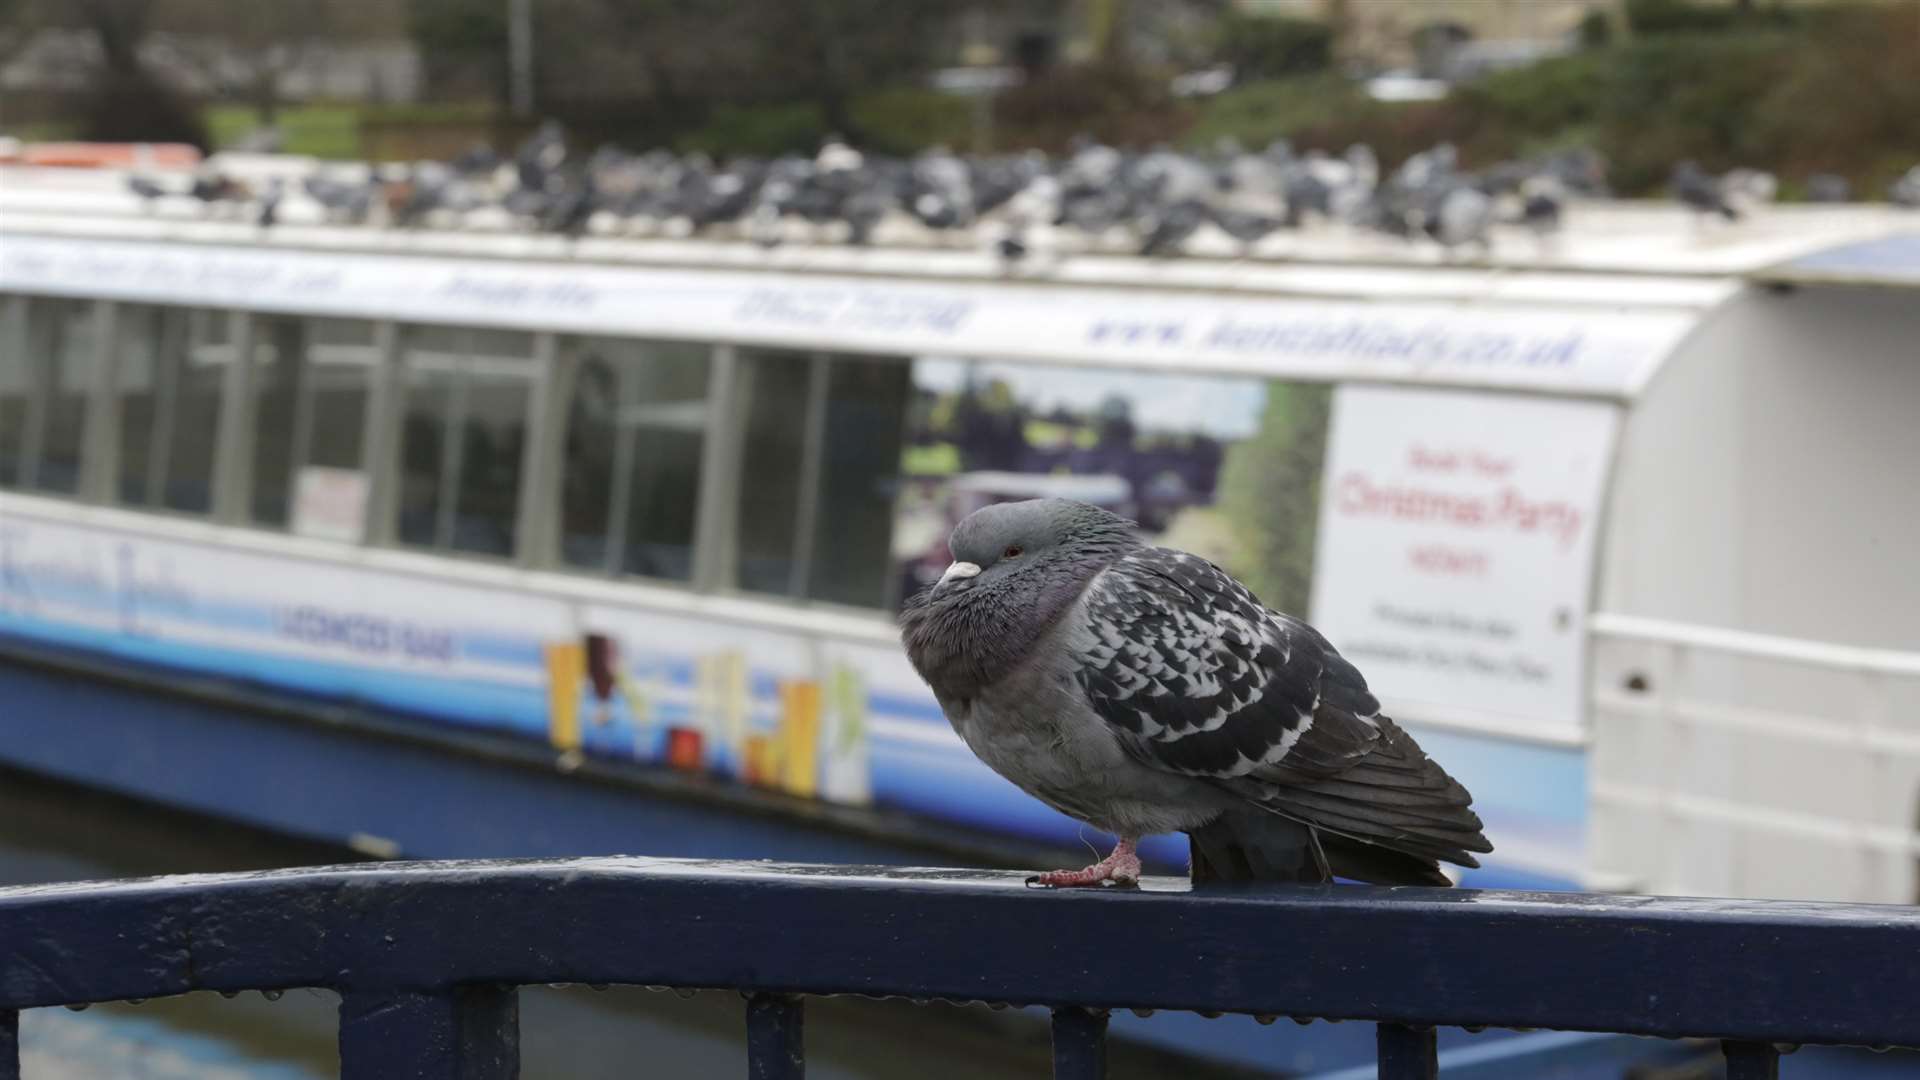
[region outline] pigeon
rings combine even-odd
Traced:
[[[1536,237],[1545,237],[1557,232],[1562,226],[1565,204],[1565,190],[1553,175],[1541,174],[1530,178],[1522,183],[1519,194],[1522,201],[1517,222],[1532,231]]]
[[[127,179],[128,190],[142,200],[144,208],[151,210],[153,202],[167,194],[166,189],[150,178],[136,174],[130,174]]]
[[[1488,246],[1488,232],[1494,220],[1494,203],[1487,194],[1472,186],[1463,184],[1446,190],[1435,199],[1431,213],[1426,217],[1424,225],[1428,234],[1450,252],[1464,245],[1476,245],[1483,249]]]
[[[1920,165],[1916,165],[1889,186],[1887,194],[1890,202],[1905,208],[1920,208]]]
[[[271,228],[277,224],[279,207],[285,193],[285,183],[283,178],[276,177],[270,181],[258,202],[256,217],[256,222],[260,228]]]
[[[1306,622],[1270,609],[1225,571],[1197,556],[1148,544],[1132,522],[1094,506],[1063,498],[990,505],[963,518],[949,537],[953,561],[937,582],[908,601],[900,615],[903,648],[964,743],[995,771],[1049,806],[1119,838],[1111,855],[1083,869],[1050,871],[1029,880],[1053,888],[1136,883],[1141,873],[1136,844],[1145,834],[1187,832],[1193,882],[1208,885],[1274,881],[1325,883],[1337,877],[1383,884],[1449,885],[1439,862],[1476,867],[1474,854],[1491,851],[1468,793],[1386,716],[1358,670]]]
[[[1144,217],[1142,221],[1144,235],[1138,252],[1143,256],[1158,257],[1177,254],[1182,246],[1208,219],[1208,207],[1201,201],[1189,199],[1170,204]]]
[[[1670,188],[1675,199],[1700,215],[1717,214],[1729,221],[1737,221],[1743,215],[1724,197],[1722,185],[1691,160],[1680,162],[1675,168],[1670,180]]]
[[[1818,203],[1846,203],[1852,201],[1852,185],[1845,177],[1830,173],[1819,173],[1809,177],[1806,184],[1807,197],[1808,201]]]

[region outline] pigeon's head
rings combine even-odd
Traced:
[[[1053,498],[989,505],[969,515],[955,527],[948,542],[953,561],[935,588],[984,589],[1017,577],[1044,574],[1066,564],[1080,562],[1129,541],[1134,535],[1135,524],[1096,506],[1066,499]]]
[[[1141,542],[1132,522],[1088,504],[1058,498],[988,506],[968,516],[953,530],[949,543],[953,561],[938,583],[908,600],[901,613],[904,646],[916,668],[941,695],[968,697],[1019,663],[1093,578],[1111,562]]]

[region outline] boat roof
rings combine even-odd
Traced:
[[[1795,257],[1758,271],[1753,276],[1754,280],[1767,284],[1813,284],[1905,289],[1920,288],[1920,214],[1915,214],[1914,230],[1846,243]]]
[[[1249,252],[1210,227],[1196,236],[1185,256],[1153,259],[1127,254],[1125,242],[1084,241],[1037,253],[1036,266],[1018,272],[1026,280],[1084,284],[1145,283],[1160,288],[1338,289],[1344,277],[1317,287],[1288,271],[1344,269],[1378,275],[1400,270],[1465,274],[1495,270],[1538,276],[1628,275],[1648,278],[1745,276],[1819,252],[1920,227],[1920,212],[1878,203],[1770,205],[1732,223],[1702,217],[1674,203],[1577,199],[1567,206],[1562,231],[1544,241],[1519,228],[1496,231],[1490,249],[1451,258],[1436,245],[1333,225],[1277,231]],[[1006,277],[1009,268],[992,250],[995,237],[961,233],[934,240],[922,229],[876,230],[876,243],[866,247],[798,240],[770,250],[744,241],[622,233],[607,223],[578,240],[526,231],[500,218],[468,215],[480,224],[457,228],[324,225],[318,207],[302,197],[287,200],[271,233],[232,219],[214,219],[187,197],[163,199],[150,206],[127,188],[128,171],[0,166],[0,229],[73,231],[129,239],[218,242],[243,237],[253,242],[373,252],[416,251],[486,257],[624,261],[905,276]]]

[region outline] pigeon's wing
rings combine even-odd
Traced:
[[[1149,547],[1118,561],[1090,585],[1075,659],[1077,676],[1087,700],[1133,758],[1154,768],[1205,779],[1270,810],[1342,835],[1430,858],[1477,866],[1469,852],[1490,850],[1467,793],[1385,715],[1358,671],[1306,623],[1269,610],[1231,576],[1202,558]]]

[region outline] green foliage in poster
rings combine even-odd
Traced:
[[[1232,528],[1239,552],[1231,568],[1268,606],[1305,617],[1310,597],[1321,486],[1332,394],[1331,385],[1271,381],[1267,401],[1257,432],[1227,449],[1220,482],[1220,506]]]

